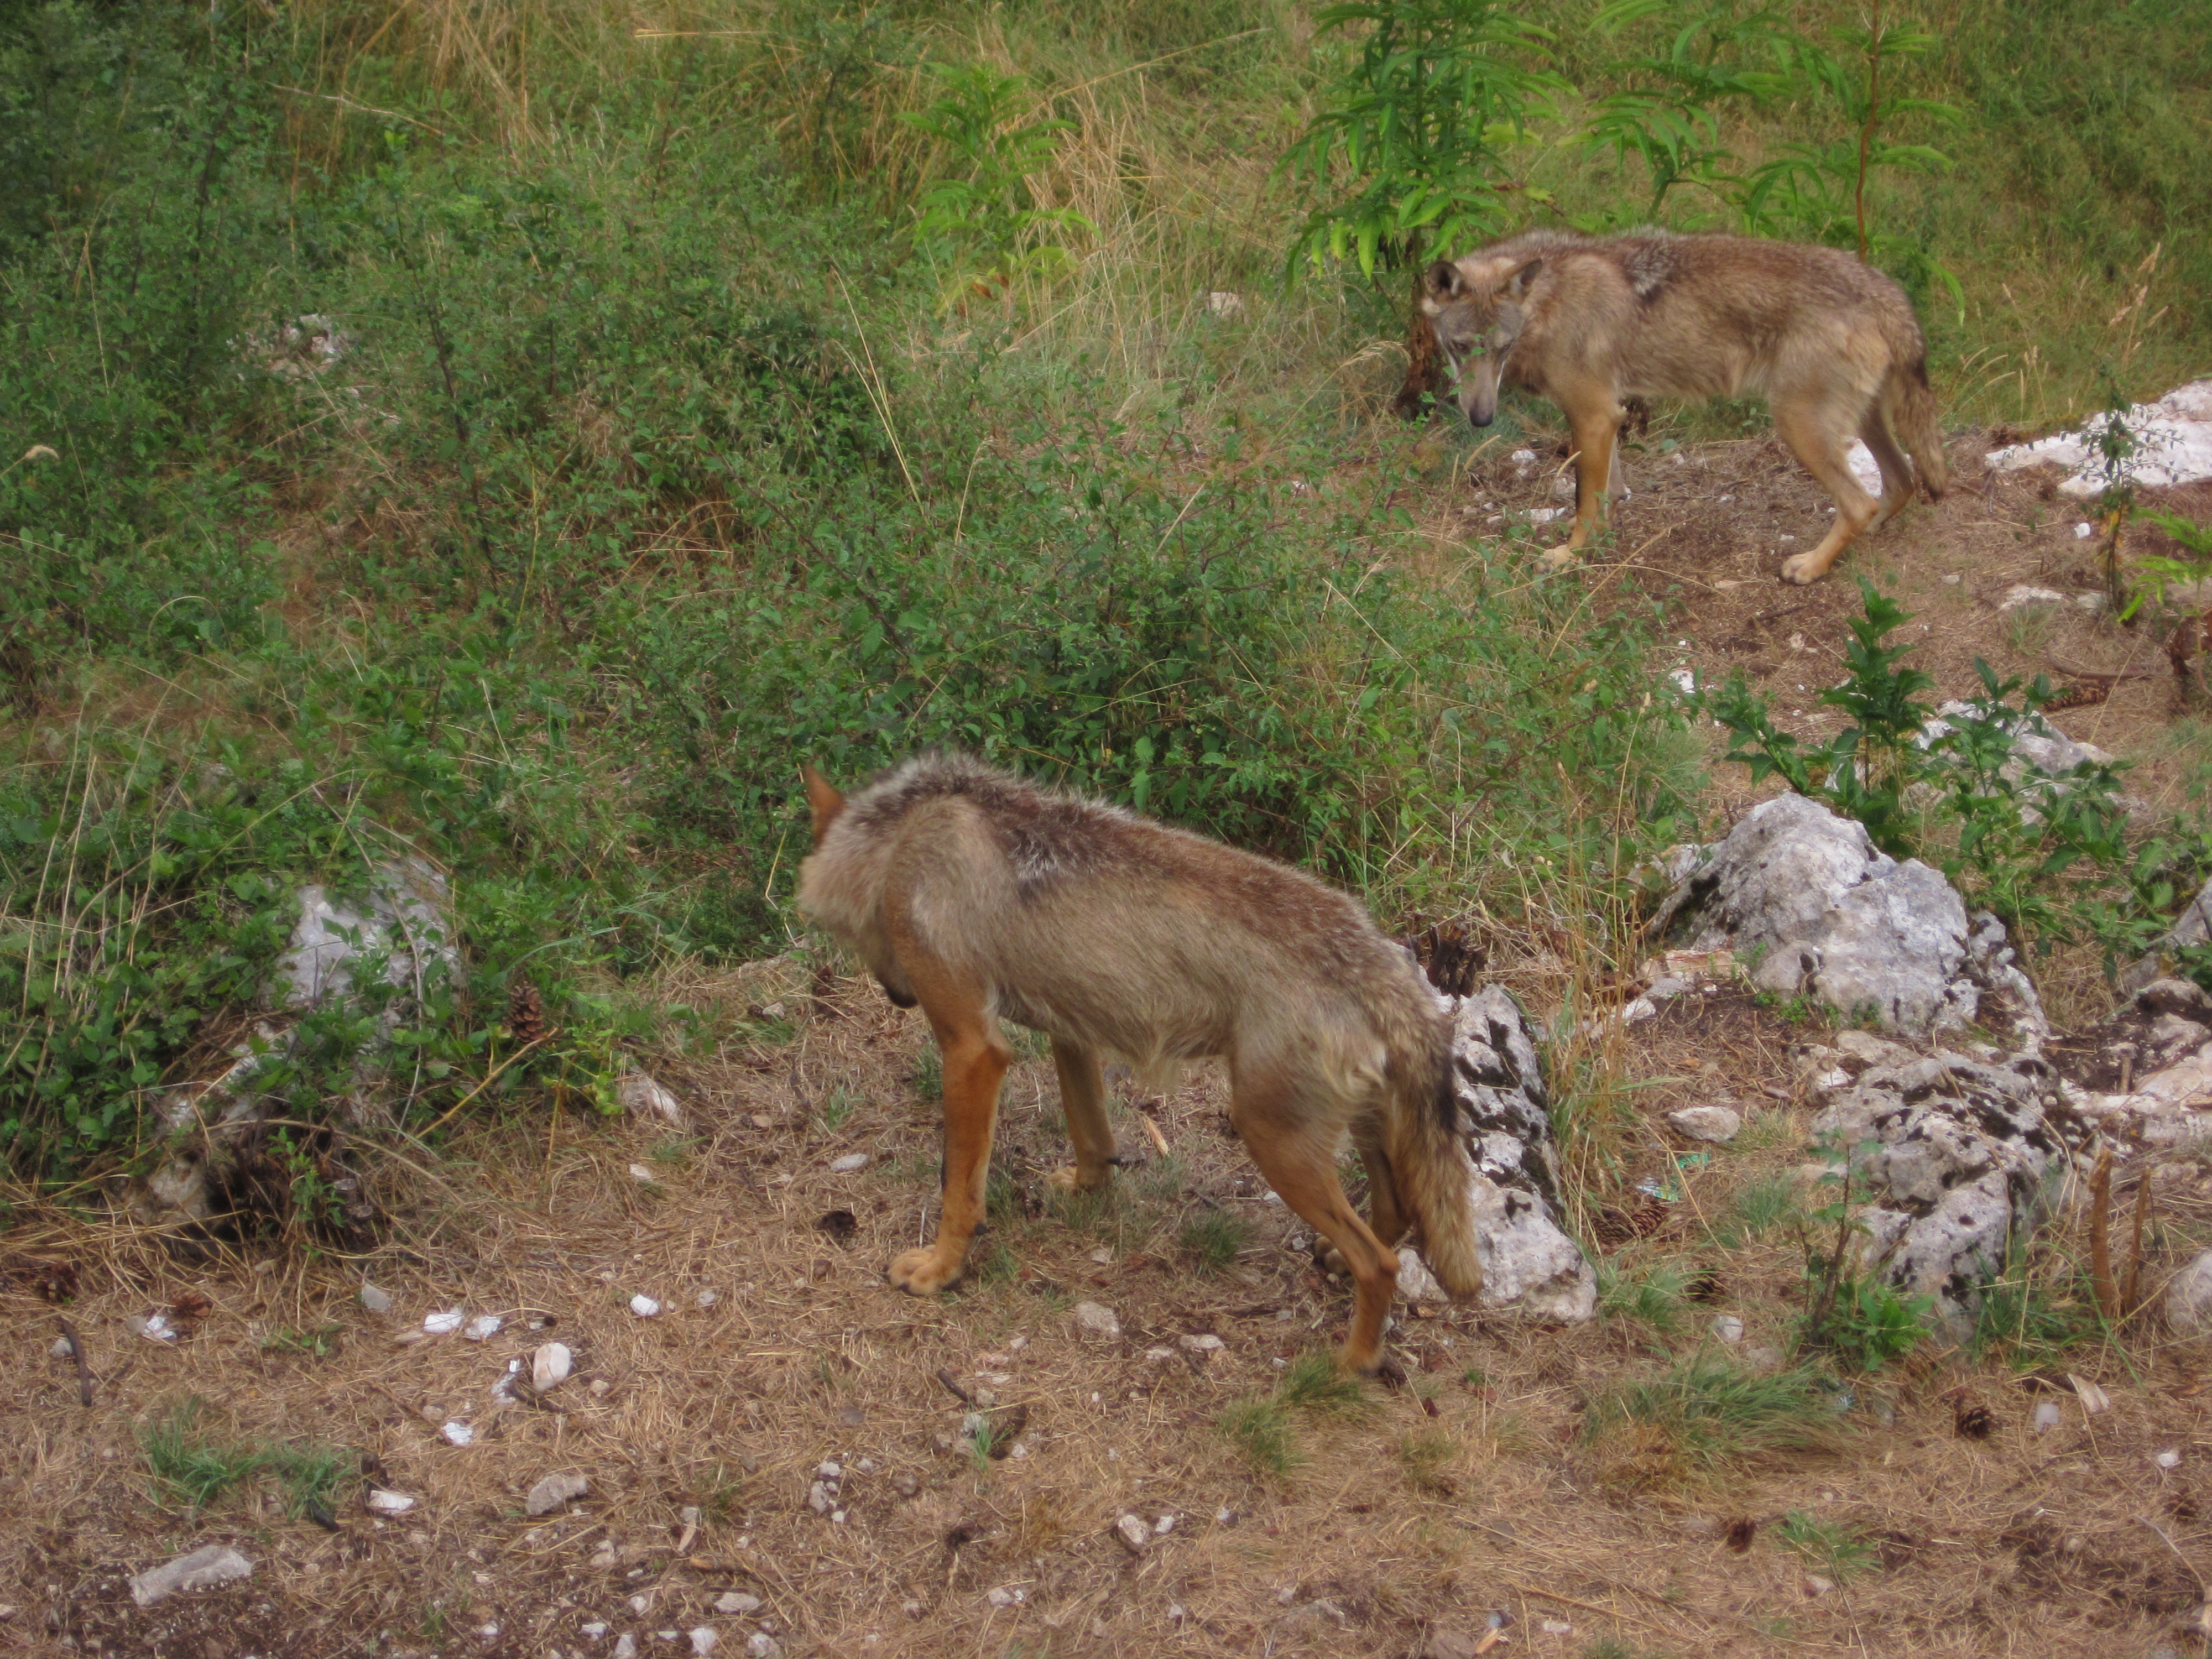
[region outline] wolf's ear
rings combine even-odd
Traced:
[[[1438,260],[1432,264],[1425,276],[1425,289],[1429,296],[1438,301],[1446,301],[1458,297],[1463,290],[1464,285],[1462,274],[1456,265],[1449,261]]]
[[[813,842],[817,848],[844,807],[846,799],[811,763],[802,763],[801,771],[811,816]]]
[[[1516,301],[1523,298],[1542,269],[1543,259],[1540,257],[1524,262],[1508,275],[1504,286],[1505,293]]]

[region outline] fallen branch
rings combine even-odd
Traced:
[[[94,1404],[94,1382],[85,1357],[81,1337],[71,1322],[64,1316],[58,1316],[63,1334],[67,1342],[76,1370],[81,1404],[88,1408]]]

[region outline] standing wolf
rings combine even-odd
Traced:
[[[1536,231],[1431,267],[1421,307],[1456,379],[1458,404],[1476,427],[1493,420],[1500,380],[1551,398],[1569,417],[1577,462],[1577,513],[1570,541],[1546,556],[1562,564],[1587,543],[1601,514],[1603,492],[1620,489],[1617,439],[1627,398],[1765,394],[1780,437],[1837,503],[1836,522],[1817,546],[1785,562],[1782,575],[1797,584],[1819,580],[1858,533],[1887,522],[1910,501],[1916,480],[1933,501],[1945,493],[1948,478],[1921,331],[1908,298],[1893,280],[1847,253],[1817,246],[1650,230],[1604,240]],[[1853,435],[1863,439],[1879,463],[1884,491],[1878,503],[1856,481],[1844,459]]]
[[[1385,939],[1355,901],[1292,869],[1109,806],[1043,790],[960,754],[936,753],[908,761],[847,799],[811,767],[803,768],[815,842],[798,878],[800,908],[863,958],[896,1004],[922,1008],[942,1052],[945,1125],[942,1212],[936,1244],[907,1252],[891,1264],[891,1282],[922,1295],[957,1280],[981,1214],[1000,1085],[1012,1055],[997,1023],[1003,1017],[1050,1037],[1076,1164],[1050,1177],[1056,1188],[1096,1189],[1108,1182],[1115,1146],[1105,1113],[1102,1054],[1152,1069],[1203,1056],[1224,1057],[1232,1080],[1231,1121],[1273,1190],[1340,1251],[1356,1283],[1355,1313],[1341,1359],[1354,1372],[1376,1370],[1398,1267],[1393,1247],[1410,1229],[1447,1291],[1468,1298],[1481,1286],[1450,1079],[1450,1033],[1410,954]],[[1348,1134],[1370,1172],[1371,1228],[1349,1206],[1335,1163]]]

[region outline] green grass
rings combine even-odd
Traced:
[[[1734,1194],[1725,1212],[1715,1221],[1712,1230],[1716,1242],[1730,1249],[1759,1240],[1803,1216],[1803,1203],[1799,1182],[1788,1174],[1776,1173],[1756,1176],[1747,1182]]]
[[[1679,1331],[1690,1310],[1686,1293],[1697,1271],[1693,1267],[1678,1263],[1626,1263],[1616,1257],[1598,1264],[1598,1304],[1601,1316],[1607,1320],[1635,1322],[1662,1336]]]
[[[254,1474],[259,1466],[259,1454],[255,1450],[216,1443],[198,1428],[200,1403],[191,1400],[173,1409],[140,1433],[141,1449],[155,1484],[157,1502],[197,1510],[207,1507]]]
[[[1216,1419],[1216,1428],[1242,1455],[1255,1472],[1279,1478],[1286,1476],[1305,1461],[1295,1443],[1288,1409],[1279,1398],[1267,1395],[1241,1397],[1224,1408]]]
[[[1250,1243],[1254,1233],[1251,1224],[1243,1218],[1227,1211],[1208,1208],[1196,1212],[1185,1220],[1177,1233],[1177,1244],[1193,1260],[1200,1272],[1212,1276],[1228,1268]]]
[[[176,1406],[141,1432],[140,1443],[158,1503],[197,1510],[209,1507],[240,1486],[262,1476],[274,1480],[283,1492],[288,1515],[329,1520],[341,1488],[357,1477],[359,1457],[354,1450],[318,1443],[276,1443],[258,1446],[241,1446],[222,1442],[200,1427],[203,1403],[194,1398]]]
[[[1595,1399],[1584,1418],[1584,1437],[1594,1441],[1625,1425],[1646,1427],[1663,1437],[1674,1452],[1692,1467],[1711,1469],[1760,1453],[1812,1449],[1833,1441],[1834,1408],[1822,1374],[1809,1365],[1767,1375],[1740,1370],[1719,1358],[1698,1357],[1679,1363],[1657,1376],[1616,1386]]]
[[[1783,1543],[1840,1584],[1875,1565],[1876,1548],[1856,1529],[1839,1522],[1824,1520],[1804,1511],[1790,1511],[1774,1529]]]

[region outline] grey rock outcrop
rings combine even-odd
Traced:
[[[445,877],[422,860],[411,859],[373,871],[366,898],[358,903],[336,902],[319,884],[299,890],[300,916],[264,997],[272,1012],[250,1041],[232,1048],[233,1065],[212,1079],[173,1090],[154,1108],[167,1133],[166,1154],[150,1172],[125,1187],[122,1201],[133,1218],[148,1224],[206,1223],[231,1206],[227,1194],[252,1184],[240,1173],[265,1136],[266,1075],[292,1054],[297,1031],[289,1018],[356,996],[364,972],[374,971],[385,992],[378,1030],[387,1035],[416,1004],[431,973],[458,974],[461,965]],[[342,1207],[357,1221],[358,1182],[342,1171],[336,1181]]]
[[[1802,796],[1790,793],[1759,804],[1674,889],[1655,922],[1654,933],[1692,951],[1731,951],[1756,988],[1781,996],[1814,996],[1847,1019],[1868,1018],[1917,1040],[1972,1023],[2010,1022],[2022,1047],[2034,1047],[2048,1032],[2034,989],[2018,969],[1996,917],[1969,915],[1961,897],[1940,872],[1916,860],[1898,860],[1874,848],[1863,825]]]
[[[1987,1285],[2002,1276],[2013,1250],[2055,1212],[2070,1158],[2046,1111],[2058,1105],[2057,1073],[2039,1055],[2024,1053],[1990,1062],[1942,1051],[1863,1069],[1853,1081],[1822,1090],[1827,1103],[1813,1121],[1814,1134],[1847,1157],[1856,1212],[1863,1230],[1854,1244],[1859,1270],[1877,1275],[1902,1295],[1933,1298],[1932,1319],[1954,1340],[1970,1335]]]
[[[1459,1110],[1460,1142],[1484,1282],[1479,1305],[1548,1321],[1576,1323],[1594,1316],[1596,1290],[1595,1272],[1577,1244],[1558,1226],[1561,1182],[1539,1058],[1525,1017],[1509,991],[1493,984],[1464,998],[1445,999],[1454,1029],[1454,1091]],[[1401,1282],[1415,1293],[1410,1275]]]

